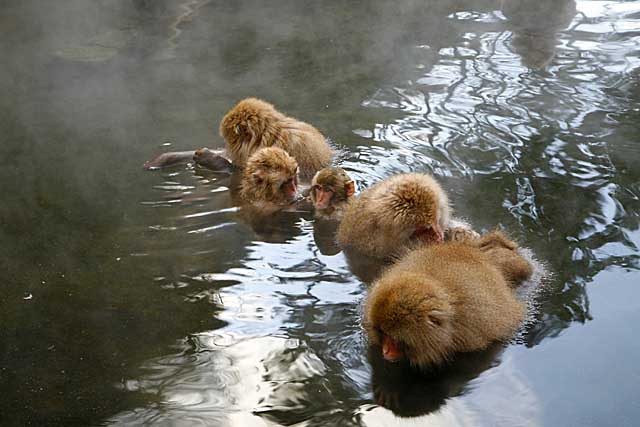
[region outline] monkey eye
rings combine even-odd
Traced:
[[[314,185],[313,184],[312,188],[314,191],[318,191],[329,192],[333,193],[335,191],[330,187],[326,186],[322,186],[318,184]]]
[[[294,178],[290,178],[288,179],[282,183],[280,187],[283,188],[287,185],[289,185],[293,183],[294,182]]]

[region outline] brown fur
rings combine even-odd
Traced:
[[[436,223],[442,231],[446,229],[450,219],[450,208],[447,196],[441,187],[430,175],[417,173],[397,175],[383,181],[362,192],[358,197],[349,201],[337,234],[337,240],[343,248],[354,249],[362,254],[378,258],[388,258],[405,248],[413,244],[412,235],[417,227],[428,227]]]
[[[255,98],[246,98],[233,107],[223,118],[220,125],[220,134],[225,139],[227,152],[235,166],[244,168],[249,157],[260,148],[275,146],[283,149],[296,159],[300,167],[301,176],[306,179],[310,179],[317,170],[330,165],[333,153],[324,136],[315,128],[309,124],[287,116],[276,110],[272,104]]]
[[[255,152],[249,159],[243,172],[240,188],[240,195],[243,201],[266,211],[274,211],[289,206],[295,198],[288,195],[283,190],[283,185],[288,181],[292,181],[297,187],[297,176],[298,166],[296,160],[279,147],[261,148]]]
[[[479,234],[471,228],[470,224],[464,221],[457,218],[451,218],[448,225],[447,229],[445,230],[444,241],[460,241],[475,240],[481,237]]]
[[[314,206],[316,217],[329,220],[338,220],[342,218],[348,199],[354,194],[354,182],[342,168],[330,167],[318,171],[313,178],[309,196]],[[316,186],[333,192],[329,206],[325,209],[317,207],[316,192]]]
[[[533,268],[531,264],[517,252],[518,246],[516,243],[510,240],[501,231],[494,231],[483,236],[473,243],[491,259],[493,264],[502,272],[506,280],[514,287],[530,277],[533,273]]]
[[[521,324],[525,310],[523,304],[517,300],[505,276],[505,271],[513,273],[520,264],[520,260],[510,264],[495,260],[491,249],[483,251],[483,246],[468,242],[448,242],[438,245],[424,246],[411,252],[388,270],[375,282],[366,303],[364,324],[372,344],[380,345],[384,334],[396,341],[411,364],[423,368],[440,364],[450,359],[454,353],[482,350],[496,341],[509,339]],[[485,238],[485,242],[496,242],[503,238],[493,233]],[[512,251],[511,259],[515,260],[520,257],[513,246],[511,250],[504,246],[499,250]],[[519,275],[526,275],[523,270]]]

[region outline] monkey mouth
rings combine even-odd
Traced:
[[[384,334],[382,342],[382,353],[383,357],[386,361],[393,362],[398,362],[404,357],[404,353],[400,347],[400,345],[397,341],[385,334]]]
[[[298,194],[295,190],[293,190],[287,194],[286,197],[289,202],[293,202],[297,200],[299,195]]]
[[[330,204],[330,200],[328,199],[324,199],[322,200],[318,200],[316,203],[316,208],[319,209],[325,209],[329,208]]]

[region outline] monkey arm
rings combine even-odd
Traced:
[[[232,162],[225,155],[225,151],[222,149],[214,150],[204,147],[197,150],[193,153],[193,161],[199,166],[218,172],[232,173],[236,169]]]
[[[159,155],[153,159],[144,163],[143,168],[147,170],[152,170],[176,165],[181,164],[185,164],[191,161],[195,152],[193,151],[169,152],[163,153]]]

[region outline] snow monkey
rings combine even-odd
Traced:
[[[250,156],[243,171],[239,194],[243,202],[264,213],[269,213],[284,209],[292,205],[296,200],[298,194],[297,190],[298,182],[298,165],[295,159],[282,149],[274,147],[260,149]]]
[[[532,274],[532,267],[517,251],[517,245],[498,232],[492,232],[478,239],[424,246],[411,251],[385,272],[373,285],[365,304],[364,324],[371,344],[380,347],[384,358],[389,361],[407,359],[411,365],[421,368],[435,367],[450,359],[456,353],[484,350],[493,342],[510,339],[522,323],[525,312],[524,304],[517,299],[512,288]]]
[[[318,171],[312,179],[310,193],[309,195],[314,207],[316,217],[328,220],[341,220],[348,201],[355,194],[355,186],[354,182],[343,169],[335,167],[329,167]]]
[[[333,155],[333,151],[322,134],[313,126],[288,116],[276,110],[272,104],[256,98],[246,98],[233,107],[222,119],[219,130],[225,141],[226,154],[236,167],[244,168],[249,157],[260,148],[275,146],[280,148],[296,159],[300,168],[301,177],[308,180],[319,170],[330,165]]]

